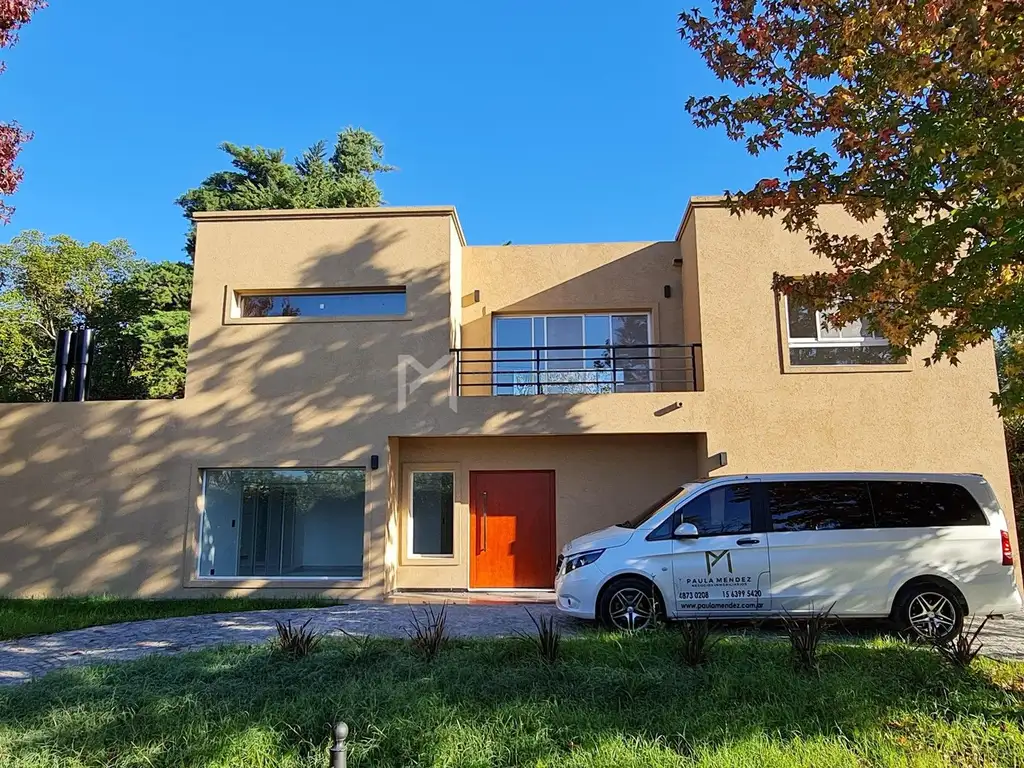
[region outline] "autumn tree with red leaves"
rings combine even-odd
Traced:
[[[803,278],[776,274],[773,288],[807,298],[837,325],[863,316],[901,352],[926,344],[930,362],[957,361],[959,353],[998,334],[1013,339],[1024,333],[1024,3],[945,0],[894,2],[890,0],[714,0],[709,11],[694,10],[680,14],[680,34],[730,88],[731,95],[693,97],[686,106],[698,127],[719,127],[753,154],[781,149],[787,138],[802,148],[789,152],[784,179],[763,179],[750,189],[726,195],[734,214],[780,215],[786,228],[804,233],[812,250],[833,267]],[[861,222],[879,221],[878,236],[866,237],[827,231],[818,223],[818,206],[837,203]],[[1024,353],[1016,361],[1018,375],[994,397],[1005,413],[1024,410]]]
[[[7,223],[14,209],[4,203],[4,198],[14,193],[23,177],[23,170],[14,166],[22,144],[31,138],[31,134],[27,133],[15,122],[0,122],[0,221]],[[17,40],[17,31],[29,21],[33,13],[46,5],[45,0],[0,0],[0,49],[12,46]],[[6,69],[4,62],[0,60],[0,75]]]

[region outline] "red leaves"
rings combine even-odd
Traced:
[[[22,143],[30,139],[31,135],[25,132],[15,123],[0,123],[0,197],[7,196],[14,193],[23,177],[23,170],[14,166],[18,154]],[[30,20],[32,13],[46,6],[45,0],[0,0],[0,48],[8,47],[17,41],[17,30]],[[14,210],[0,198],[0,221],[7,224]],[[0,62],[0,73],[4,68]]]
[[[46,6],[45,0],[0,0],[0,48],[8,47],[17,41],[16,33],[18,29],[29,21],[33,12]]]

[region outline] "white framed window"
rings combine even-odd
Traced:
[[[866,320],[857,320],[838,328],[828,327],[822,312],[797,298],[783,295],[782,299],[787,333],[788,356],[791,366],[888,365],[903,362],[894,357],[888,341],[882,336],[870,330]]]
[[[511,315],[494,315],[492,328],[494,376],[493,395],[567,394],[596,394],[612,392],[647,392],[652,390],[652,376],[651,319],[649,313],[624,312],[595,314]]]
[[[366,474],[363,468],[314,469],[270,468],[213,468],[202,470],[202,490],[197,577],[201,579],[241,578],[359,580],[363,574],[364,531]]]
[[[412,558],[454,557],[454,506],[455,472],[450,470],[414,470],[409,473],[408,536],[408,555]]]

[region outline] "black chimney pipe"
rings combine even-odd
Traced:
[[[54,377],[52,395],[52,402],[62,402],[65,398],[68,379],[68,369],[71,346],[71,332],[66,330],[60,330],[57,335],[54,357]]]
[[[83,402],[87,399],[88,369],[94,349],[94,331],[88,328],[75,331],[76,341],[74,395],[74,401]]]

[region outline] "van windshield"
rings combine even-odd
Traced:
[[[637,528],[648,520],[674,498],[681,495],[687,494],[708,480],[703,480],[684,484],[684,485],[675,488],[639,513],[635,516],[615,525],[618,527],[633,529]]]

